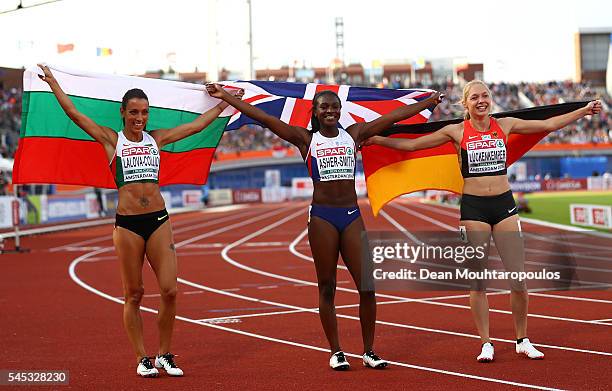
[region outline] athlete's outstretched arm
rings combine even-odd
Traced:
[[[246,115],[262,123],[274,133],[281,138],[296,146],[304,153],[310,142],[311,137],[306,129],[299,127],[289,125],[277,118],[266,113],[262,110],[248,103],[236,98],[223,89],[220,84],[211,83],[206,86],[209,94],[213,97],[221,99],[237,109]]]
[[[66,93],[62,90],[57,81],[48,67],[39,63],[38,66],[42,69],[44,76],[39,75],[40,78],[48,84],[63,110],[72,121],[89,135],[104,146],[107,151],[113,153],[117,142],[117,133],[113,130],[107,127],[99,125],[82,113],[78,111],[74,104]]]
[[[150,132],[160,149],[162,146],[175,142],[199,132],[206,128],[209,125],[219,116],[228,105],[229,104],[223,101],[216,106],[200,115],[192,122],[180,125],[174,128],[168,129],[161,129]],[[235,98],[237,99],[241,99],[243,95],[243,91],[237,91]]]
[[[443,96],[438,92],[436,92],[428,98],[420,102],[398,108],[387,114],[383,115],[376,119],[370,122],[358,123],[351,126],[347,130],[356,141],[358,143],[378,134],[383,131],[390,128],[394,124],[411,117],[419,113],[423,110],[429,107],[434,106],[440,103]]]
[[[600,101],[596,100],[590,102],[585,106],[572,112],[557,116],[544,120],[526,120],[510,117],[499,119],[500,126],[508,133],[527,134],[543,132],[550,132],[558,130],[575,121],[587,115],[594,115],[600,113],[602,106]]]
[[[458,132],[460,132],[460,124],[450,124],[430,134],[413,139],[394,138],[378,136],[374,136],[366,140],[362,145],[379,145],[400,150],[409,151],[415,151],[423,149],[435,147],[447,143],[445,142],[453,141],[457,142],[458,138]]]

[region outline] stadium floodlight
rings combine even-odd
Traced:
[[[49,3],[60,1],[61,0],[21,0],[21,4],[22,8],[32,7],[35,6],[44,4]]]
[[[12,11],[17,10],[20,4],[20,0],[0,0],[0,13],[3,13]]]
[[[63,0],[0,0],[0,13],[7,13],[17,11],[23,9],[47,4],[57,2]]]

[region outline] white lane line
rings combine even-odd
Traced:
[[[241,323],[241,320],[239,319],[233,319],[229,318],[231,319],[210,320],[201,321],[203,322],[201,323],[220,324],[237,323]]]
[[[224,248],[221,252],[221,256],[229,263],[239,268],[258,274],[273,278],[316,287],[319,285],[315,282],[293,278],[273,273],[262,271],[236,262],[227,255],[230,250],[241,245],[249,240],[282,224],[293,219],[304,212],[301,210],[290,215],[244,237],[232,243]],[[404,300],[418,302],[422,301],[419,299],[415,299],[398,296],[381,294],[376,293],[376,296],[384,298]],[[358,293],[357,290],[341,287],[337,287],[336,291],[343,291],[353,293]],[[441,305],[441,303],[431,303],[437,305]],[[338,281],[339,285],[342,281]]]
[[[428,218],[427,220],[438,226],[442,228],[446,228],[451,231],[456,231],[456,227],[451,227],[448,225]],[[418,217],[425,216],[417,212],[412,213],[409,209],[393,204],[390,205],[409,214],[412,214]],[[446,212],[442,213],[438,209],[431,206],[426,205],[422,204],[416,204],[420,207],[442,214],[450,214],[450,212]],[[559,242],[552,239],[546,238],[536,234],[529,233],[537,238],[537,239],[550,242],[550,241]],[[593,246],[585,244],[582,246],[591,247],[595,247],[601,250],[600,246]],[[541,296],[542,294],[530,292],[530,295]],[[491,256],[492,259],[501,260],[500,258],[495,256]],[[569,296],[561,296],[565,299],[569,299]],[[585,301],[591,301],[584,298],[580,298]],[[595,302],[598,302],[597,299],[591,299]],[[458,217],[458,215],[453,214],[453,217]],[[526,262],[532,264],[535,262]],[[605,271],[610,272],[607,268]],[[607,246],[603,248],[608,249]],[[597,284],[594,281],[593,284]],[[404,227],[400,225],[402,228]]]
[[[288,243],[276,241],[277,242],[253,242],[245,244],[245,246],[250,247],[267,247],[282,246],[286,246]]]
[[[419,299],[412,299],[398,296],[376,293],[377,297],[393,299],[405,299],[413,302],[464,309],[470,309],[469,306],[434,301],[443,299],[431,299],[427,300]],[[611,326],[606,323],[598,323],[588,320],[560,317],[529,313],[528,317],[547,319],[551,320],[573,322],[587,324],[597,324],[607,326]],[[293,248],[290,246],[291,253],[302,259],[312,262],[312,258],[295,250],[295,245],[301,240],[305,234],[303,231],[291,244],[294,245]],[[403,232],[409,231],[381,209],[380,214],[399,230]],[[501,291],[488,293],[488,295],[505,295],[511,291],[505,290],[499,290]],[[489,309],[492,312],[511,315],[512,311],[493,309]],[[264,275],[287,280],[285,277],[263,271]],[[338,287],[337,290],[354,293],[358,293],[356,290]],[[470,294],[458,295],[452,298],[467,298]],[[317,287],[317,283],[303,282],[302,283],[310,284]],[[338,268],[347,269],[342,266],[338,266]],[[222,252],[222,256],[227,247]],[[296,279],[290,279],[292,282]],[[438,222],[435,223],[444,224]]]
[[[200,221],[201,217],[190,219],[178,222],[175,226],[189,225],[188,227],[176,229],[173,232],[174,235],[191,230],[205,227],[244,217],[245,216],[257,213],[253,211],[246,211],[246,213],[238,213],[218,218],[214,218],[203,223],[193,225],[194,220]],[[49,249],[50,252],[62,251],[67,247],[103,242],[112,240],[112,236],[99,237],[82,241],[67,244]]]
[[[99,246],[79,247],[75,246],[68,246],[64,248],[63,247],[62,251],[72,251],[77,252],[88,251],[92,251],[102,248]]]
[[[274,216],[285,211],[281,209],[279,211],[278,209],[263,214],[259,214],[255,217],[245,220],[240,221],[236,223],[199,235],[190,238],[182,241],[175,244],[175,247],[178,248],[192,243],[200,240],[206,238],[220,234],[234,229],[240,227],[245,226],[251,223]]]
[[[287,222],[292,220],[302,212],[298,211],[247,235],[236,241],[230,244],[222,250],[221,255],[225,261],[238,268],[249,271],[253,273],[287,281],[306,283],[317,287],[316,283],[267,272],[242,264],[231,258],[228,254],[230,250],[241,245],[246,242]],[[420,327],[381,321],[375,323],[392,326],[445,334],[474,338],[480,338],[479,336],[443,330]],[[536,344],[538,346],[555,349],[602,355],[608,356],[612,356],[612,353],[596,351],[552,345]],[[385,297],[416,302],[422,302],[428,304],[467,309],[471,307],[416,299],[409,299],[402,297],[394,297],[390,295],[379,295]],[[535,317],[591,324],[595,324],[590,321],[553,317],[539,315]],[[312,313],[309,309],[292,305],[277,302],[275,304],[283,307],[295,309],[301,309]],[[181,278],[181,282],[196,287],[201,286]],[[359,318],[345,315],[337,314],[338,317],[350,319],[359,320]],[[497,341],[515,344],[515,340],[494,339]],[[343,290],[355,293],[358,291],[345,288],[337,287],[337,290]],[[611,326],[604,322],[601,325]],[[250,298],[247,300],[259,300],[254,298]],[[503,313],[511,314],[510,310]],[[502,312],[500,309],[496,312]]]
[[[206,327],[250,337],[292,346],[321,352],[330,353],[330,350],[322,347],[299,343],[295,342],[230,328],[209,322],[201,322],[197,320],[177,315],[176,319],[186,322]],[[513,382],[501,379],[492,378],[433,368],[421,366],[395,361],[390,361],[391,364],[407,368],[471,379],[514,386],[521,387],[545,390],[558,390],[553,388],[524,383]],[[115,298],[83,282],[76,274],[75,269],[79,262],[91,255],[95,255],[101,252],[113,250],[108,248],[94,251],[77,258],[71,262],[69,269],[69,274],[73,281],[83,288],[101,297],[119,304],[123,305],[123,300]],[[152,308],[141,306],[141,310],[156,314],[159,312]],[[348,357],[361,358],[361,355],[352,353],[345,353]]]
[[[48,233],[70,229],[81,228],[87,228],[114,223],[114,218],[107,218],[93,221],[86,221],[69,224],[52,225],[24,231],[21,233],[24,235],[30,234],[43,233]],[[78,246],[78,245],[95,243],[108,240],[107,237],[100,238],[88,239],[83,241],[51,248],[47,251],[54,252],[61,251],[68,246]],[[169,210],[170,214],[184,213],[189,212],[196,212],[199,210],[188,208],[171,208]],[[188,223],[188,221],[192,219],[187,219],[187,222],[183,221],[177,223],[173,226],[180,226]]]
[[[612,261],[609,256],[600,256],[588,254],[577,252],[562,252],[556,251],[535,249],[531,248],[525,247],[525,253],[529,253],[535,255],[537,258],[537,255],[545,255],[554,256],[562,258],[567,258],[571,259],[578,258],[590,260],[601,261],[604,263],[611,263]],[[579,269],[584,270],[598,271],[610,273],[612,269],[608,268],[604,269],[598,268],[593,268],[584,266],[580,266]],[[532,264],[542,265],[546,265],[545,263],[532,262]],[[544,259],[549,259],[545,257]]]
[[[312,261],[311,257],[307,256],[296,250],[296,245],[307,235],[308,231],[308,229],[304,229],[289,245],[289,251],[297,257],[308,261]],[[337,265],[337,269],[348,270],[347,267],[339,264]]]
[[[203,244],[190,244],[183,246],[183,249],[187,249],[196,248],[200,249],[201,248],[221,248],[228,244],[226,243],[205,243]]]
[[[528,317],[540,318],[554,320],[590,324],[595,324],[599,325],[610,326],[609,324],[605,323],[600,323],[592,321],[586,320],[577,319],[561,317],[557,317],[546,315],[537,314],[529,313]],[[422,218],[424,217],[426,221],[429,221],[438,226],[450,230],[455,231],[455,228],[424,215],[418,212],[414,212],[407,208],[399,205],[390,204],[395,208],[405,212],[406,213]],[[495,312],[499,313],[512,314],[512,312],[508,311],[493,309],[489,309],[490,312]],[[456,308],[464,308],[469,309],[469,306],[453,305],[451,306],[459,306]],[[490,259],[495,259],[502,260],[498,257],[489,256]],[[530,261],[525,263],[531,263]],[[539,294],[533,294],[536,295],[541,295]],[[446,303],[450,305],[452,304]]]
[[[102,241],[101,238],[97,237],[96,238],[90,239],[85,240],[69,244],[70,245],[64,245],[56,247],[51,248],[47,251],[51,252],[55,252],[57,251],[64,250],[65,248],[69,248],[96,243]],[[109,238],[105,238],[106,241]]]
[[[103,256],[99,257],[92,257],[82,262],[91,263],[95,262],[108,261],[115,260],[118,258],[115,256]]]
[[[299,314],[311,312],[319,313],[318,308],[308,308],[305,310],[299,309],[293,310],[289,310],[269,312],[265,312],[249,314],[221,317],[198,319],[201,321],[224,319],[241,318],[256,317],[278,315],[295,314]],[[383,305],[405,303],[405,301],[401,300],[395,300],[393,301],[377,302],[376,305]],[[335,306],[336,309],[351,308],[359,307],[360,303],[355,303],[357,304],[352,304]]]
[[[296,250],[296,246],[302,239],[307,233],[307,229],[299,234],[291,243],[289,246],[289,251],[293,254],[299,258],[307,261],[312,263],[314,262],[313,258],[300,252]],[[379,213],[391,222],[394,226],[408,235],[413,236],[402,226],[390,216],[382,210]],[[442,297],[427,299],[428,300],[438,300],[452,298],[468,298],[470,294],[461,294],[463,295],[447,296]],[[488,293],[488,295],[503,294],[509,293],[509,291],[501,290],[499,292],[493,293]],[[337,269],[348,270],[346,266],[338,264]],[[394,297],[381,294],[376,294],[377,297]],[[404,298],[408,301],[413,301],[409,298]],[[241,250],[234,250],[234,252],[238,252]],[[418,300],[424,300],[423,298]],[[415,241],[419,239],[415,239]]]
[[[612,247],[576,242],[571,242],[572,246],[595,250],[609,251],[612,250]],[[567,242],[563,240],[553,239],[540,234],[535,233],[531,232],[526,232],[527,235],[533,237],[538,240],[551,243],[562,244],[567,244]]]
[[[589,229],[553,223],[521,216],[520,220],[530,224],[548,227],[549,228],[553,228],[568,232],[578,232],[594,236],[608,238],[612,238],[612,235]],[[459,207],[455,208],[454,206],[439,204],[440,208],[435,207],[424,203],[412,203],[415,207],[433,211],[437,213],[458,219],[460,215],[457,211]],[[599,246],[591,247],[587,245],[582,246],[588,248],[610,249],[610,247],[605,247]],[[455,212],[450,212],[446,210],[441,210],[441,208],[449,208]],[[543,240],[548,238],[544,238]]]
[[[449,231],[457,231],[457,227],[454,227],[427,216],[420,213],[407,208],[407,207],[395,204],[389,204],[393,207],[410,215],[417,217]],[[498,256],[489,255],[489,260],[495,260],[501,262],[501,258]],[[543,265],[540,263],[525,260],[525,264]],[[601,282],[582,281],[585,283],[597,284]],[[550,241],[559,242],[551,239],[545,239]],[[492,242],[490,246],[494,246],[494,242]],[[577,269],[581,269],[578,266]],[[528,235],[533,235],[532,233]]]
[[[539,293],[535,293],[529,292],[529,295],[559,299],[571,300],[580,301],[592,302],[597,303],[612,304],[612,301],[610,300],[599,299],[587,298],[576,296],[570,296],[550,294]],[[585,287],[588,288],[590,287]]]
[[[404,212],[410,215],[420,218],[420,219],[431,223],[446,230],[451,231],[457,231],[459,227],[453,226],[443,223],[438,220],[428,216],[416,211],[414,211],[404,206],[393,203],[392,202],[391,206]]]
[[[395,227],[399,231],[415,243],[419,245],[424,243],[404,227],[383,210],[380,210],[380,214]]]
[[[579,232],[587,234],[593,236],[608,238],[612,238],[612,235],[606,233],[584,228],[567,225],[548,222],[540,220],[523,217],[521,217],[522,220],[530,224],[544,226],[572,232]]]
[[[269,312],[265,312],[250,314],[239,315],[222,317],[208,318],[198,319],[201,321],[222,319],[243,318],[253,317],[268,316],[276,315],[297,314],[308,313],[313,312],[318,313],[319,311],[317,307],[312,308],[306,308],[306,310],[299,309],[293,310],[288,310]],[[381,301],[376,303],[377,306],[387,305],[394,304],[399,304],[408,303],[411,301],[403,300],[392,300],[388,301]],[[356,308],[360,306],[359,302],[354,304],[338,305],[334,307],[337,309]],[[434,297],[425,299],[437,300],[442,299],[439,297]],[[447,298],[454,298],[452,295]]]

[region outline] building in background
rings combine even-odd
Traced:
[[[20,69],[8,68],[0,67],[0,89],[11,90],[9,89],[16,88],[21,89],[23,82],[23,74],[24,70]]]
[[[610,45],[610,37],[612,33],[612,27],[606,28],[581,28],[575,35],[575,52],[576,70],[575,81],[580,82],[590,82],[593,86],[602,87],[606,85],[606,72],[608,64],[608,56]]]
[[[476,79],[480,80],[484,80],[484,65],[481,63],[466,63],[455,65],[455,69],[456,81],[460,84],[468,82]]]

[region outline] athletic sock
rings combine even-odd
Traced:
[[[522,343],[524,339],[527,339],[527,337],[525,337],[517,339],[517,344],[518,344]]]

